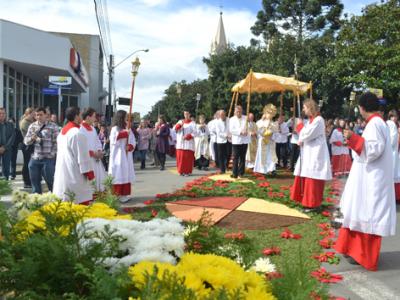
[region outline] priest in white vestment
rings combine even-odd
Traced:
[[[352,163],[349,151],[349,149],[345,143],[343,135],[343,130],[345,127],[345,122],[342,118],[339,121],[339,127],[334,129],[329,140],[330,145],[331,143],[332,155],[332,160],[331,158],[332,166],[332,171],[334,176],[339,176],[344,175],[349,173],[351,168]]]
[[[99,138],[93,124],[97,120],[96,111],[92,108],[87,108],[82,114],[83,121],[81,124],[80,130],[85,136],[88,142],[89,154],[92,163],[92,167],[94,172],[96,185],[96,190],[100,192],[104,190],[104,181],[107,175],[102,162],[103,156],[102,146]]]
[[[64,201],[74,200],[78,204],[89,204],[93,197],[93,188],[90,181],[95,178],[93,170],[93,166],[89,154],[89,149],[86,137],[81,133],[80,128],[81,119],[79,109],[75,107],[69,107],[66,111],[65,116],[68,121],[57,138],[57,153],[53,192],[55,194]]]
[[[188,176],[192,173],[194,164],[194,160],[195,146],[194,138],[197,134],[197,130],[196,125],[191,119],[189,111],[184,111],[184,119],[179,121],[174,127],[177,135],[176,152],[176,157],[177,167],[178,173],[182,176]]]
[[[395,188],[395,192],[396,202],[400,203],[400,160],[399,145],[398,120],[398,115],[396,110],[391,110],[388,115],[389,120],[386,122],[389,128],[390,132],[391,145],[393,161],[393,175]]]
[[[296,164],[294,173],[295,177],[294,183],[291,190],[290,197],[293,200],[302,204],[306,212],[312,211],[318,209],[322,204],[325,182],[332,179],[332,174],[330,160],[325,131],[325,121],[319,114],[319,107],[315,101],[308,99],[303,103],[303,110],[309,121],[305,126],[300,119],[296,129],[299,135],[300,154]]]
[[[347,143],[353,151],[354,161],[342,195],[340,204],[343,215],[343,223],[338,236],[335,247],[336,251],[347,255],[368,270],[377,271],[382,236],[395,236],[396,220],[396,209],[393,176],[393,159],[389,128],[378,112],[379,106],[378,97],[374,94],[369,92],[362,95],[359,100],[359,108],[361,115],[368,122],[361,137],[348,130],[344,130],[344,135],[347,139]]]
[[[219,116],[219,111],[217,111],[214,115],[214,117],[207,125],[209,132],[210,137],[209,146],[209,151],[211,160],[213,160],[218,168],[218,157],[217,153],[216,134],[216,121],[218,120]]]
[[[131,186],[135,179],[135,175],[132,151],[133,152],[136,146],[136,142],[135,137],[131,129],[127,129],[127,115],[126,111],[118,110],[114,118],[114,125],[111,130],[110,137],[110,159],[108,172],[113,178],[113,190],[116,195],[120,196],[120,202],[124,203],[130,200],[131,190]]]
[[[278,161],[276,153],[276,147],[275,143],[272,138],[274,133],[278,132],[278,126],[277,122],[274,122],[273,119],[277,112],[277,108],[272,104],[269,104],[264,107],[262,119],[256,122],[258,133],[258,139],[256,156],[255,161],[255,165],[253,171],[257,173],[267,174],[275,172],[276,168],[276,164]]]
[[[246,168],[251,169],[253,169],[255,164],[255,160],[257,151],[257,126],[255,121],[254,123],[254,115],[253,113],[249,113],[248,120],[248,130],[250,137],[250,141],[248,145],[246,156]]]

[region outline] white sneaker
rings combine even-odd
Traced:
[[[130,196],[121,196],[119,199],[119,200],[121,203],[125,203],[129,201],[131,199]]]

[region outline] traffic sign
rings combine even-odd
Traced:
[[[58,89],[50,88],[42,88],[42,93],[45,95],[57,95],[59,94],[59,90]]]

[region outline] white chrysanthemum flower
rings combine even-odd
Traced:
[[[269,258],[260,258],[256,260],[251,268],[251,270],[258,272],[264,273],[268,273],[275,272],[276,270],[276,268],[274,264],[272,264]]]

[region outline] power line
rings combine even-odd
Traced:
[[[94,0],[95,10],[96,18],[99,30],[100,42],[102,50],[104,54],[108,70],[109,69],[110,69],[109,61],[108,60],[108,56],[106,51],[105,48],[103,35],[101,27],[101,22],[100,22],[98,6],[96,0]]]

